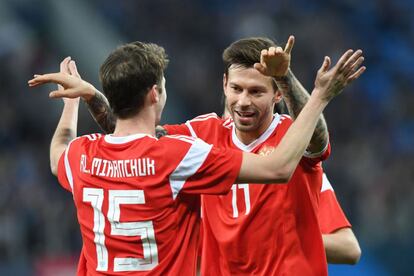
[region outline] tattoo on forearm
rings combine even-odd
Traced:
[[[110,108],[109,104],[106,98],[100,93],[96,93],[94,97],[87,102],[86,102],[89,111],[97,123],[102,128],[104,132],[109,133],[114,133],[115,127],[116,119]]]
[[[289,69],[287,76],[275,79],[277,85],[282,94],[290,115],[294,119],[298,116],[300,112],[303,108],[310,97],[308,92],[306,90],[296,78]],[[323,150],[326,146],[328,142],[328,132],[326,122],[323,115],[321,115],[318,121],[313,135],[308,148],[308,151],[315,152],[319,152]]]
[[[62,143],[68,145],[76,136],[76,131],[72,130],[74,129],[66,128],[62,128],[64,129],[57,129],[55,134],[56,138],[51,141],[59,141],[57,142]]]

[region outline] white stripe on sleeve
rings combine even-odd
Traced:
[[[71,144],[74,140],[72,140],[68,145],[65,151],[64,162],[66,174],[67,178],[71,188],[72,194],[73,192],[73,178],[72,173],[69,162],[68,155],[68,154]]]
[[[187,121],[185,124],[188,128],[190,132],[192,137],[197,138],[197,136],[192,126],[191,125],[190,121]]]
[[[194,175],[202,165],[206,159],[212,148],[212,146],[197,138],[192,144],[192,145],[185,156],[173,172],[169,178],[174,201],[182,188],[187,179]]]
[[[325,173],[323,173],[322,182],[321,192],[323,192],[327,190],[332,190],[333,192],[333,188]]]

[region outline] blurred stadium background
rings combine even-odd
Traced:
[[[165,47],[171,59],[167,74],[168,105],[162,121],[169,123],[182,122],[199,114],[223,110],[220,104],[222,81],[221,51],[229,44],[240,37],[266,35],[284,44],[289,34],[297,36],[293,53],[292,69],[308,90],[312,88],[315,74],[326,54],[336,60],[347,48],[363,48],[368,71],[340,97],[330,104],[325,114],[329,124],[333,152],[324,166],[360,242],[363,253],[360,263],[355,266],[330,266],[330,275],[412,275],[414,240],[414,163],[412,159],[414,148],[414,0],[329,0],[321,1],[293,0],[265,1],[229,0],[225,1],[165,0],[116,1],[104,0],[79,1],[23,0],[0,0],[0,275],[73,275],[81,243],[71,195],[62,190],[48,169],[48,146],[60,114],[62,102],[47,99],[47,91],[54,87],[29,90],[26,84],[33,74],[57,71],[61,60],[69,55],[76,60],[81,76],[98,86],[98,68],[110,51],[122,43],[138,40],[155,42]],[[80,115],[80,134],[99,130],[83,106]]]

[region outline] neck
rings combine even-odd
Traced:
[[[155,117],[149,112],[141,112],[136,115],[130,118],[124,119],[117,119],[116,126],[113,135],[120,137],[127,136],[139,133],[155,136]]]
[[[273,120],[273,115],[267,118],[260,126],[260,127],[255,130],[247,131],[240,130],[236,128],[235,133],[236,131],[236,135],[241,142],[246,145],[248,145],[260,137],[268,128],[272,122]]]

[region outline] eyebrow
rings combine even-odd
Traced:
[[[249,88],[249,89],[264,90],[266,90],[266,86],[259,85],[255,85],[250,87]],[[241,85],[238,84],[234,82],[231,82],[228,84],[233,85],[240,87]]]

